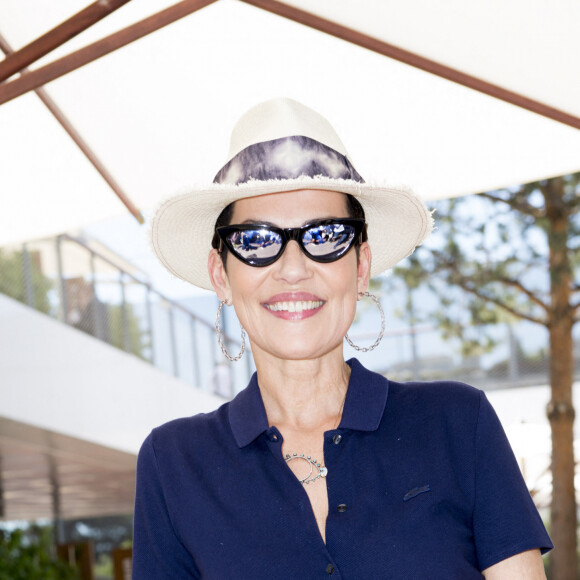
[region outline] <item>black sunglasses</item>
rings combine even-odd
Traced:
[[[254,224],[229,225],[215,228],[222,243],[240,260],[246,264],[257,267],[265,267],[275,262],[282,254],[288,242],[292,240],[296,241],[303,252],[311,259],[317,262],[327,263],[335,261],[344,256],[361,237],[365,223],[365,219],[344,218],[317,220],[301,227],[293,228],[280,228],[268,225]],[[219,253],[224,249],[220,243]]]

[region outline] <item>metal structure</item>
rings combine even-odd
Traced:
[[[39,309],[65,323],[142,359],[172,375],[206,391],[215,392],[227,398],[234,394],[233,385],[242,386],[246,384],[253,369],[251,355],[245,356],[245,361],[229,368],[232,375],[228,387],[217,385],[215,370],[222,357],[218,352],[214,325],[195,313],[187,306],[164,295],[151,286],[144,275],[111,254],[105,255],[105,248],[100,249],[90,242],[64,233],[54,239],[29,242],[18,249],[12,248],[12,254],[21,256],[22,301],[32,308]],[[232,350],[239,349],[240,342],[226,334],[225,341]],[[42,307],[45,297],[49,304]]]

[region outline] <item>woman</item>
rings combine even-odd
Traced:
[[[211,187],[170,199],[157,211],[152,228],[153,248],[170,272],[199,286],[216,290],[221,307],[232,304],[250,341],[257,371],[245,390],[215,412],[175,421],[154,430],[144,443],[139,456],[135,524],[133,577],[137,580],[315,578],[375,579],[472,578],[544,578],[540,553],[552,547],[499,423],[481,391],[451,382],[398,384],[365,369],[356,359],[344,362],[342,342],[353,320],[357,301],[367,295],[369,278],[393,266],[424,240],[431,230],[431,215],[411,191],[366,185],[354,168],[338,136],[324,118],[293,100],[276,98],[251,109],[234,128],[230,156]]]

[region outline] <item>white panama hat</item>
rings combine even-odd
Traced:
[[[217,218],[225,207],[239,199],[302,189],[325,190],[350,194],[358,200],[365,213],[372,256],[371,276],[378,275],[412,253],[432,231],[433,224],[431,214],[420,199],[408,188],[377,186],[365,183],[353,166],[342,142],[328,121],[318,113],[296,101],[286,98],[277,98],[259,104],[248,111],[234,127],[227,161],[210,185],[175,196],[162,203],[154,215],[151,227],[152,248],[162,263],[172,274],[201,288],[213,290],[208,273],[207,263]]]

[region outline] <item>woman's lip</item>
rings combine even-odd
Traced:
[[[321,298],[311,293],[305,292],[287,292],[274,295],[261,305],[273,315],[281,319],[294,321],[306,319],[318,313],[325,303]]]
[[[265,305],[272,304],[278,302],[286,302],[309,301],[325,301],[320,297],[308,292],[296,291],[294,292],[287,292],[279,293],[271,297],[262,303]]]
[[[299,308],[296,302],[288,301],[282,303],[273,303],[273,305],[279,304],[283,309],[271,309],[271,306],[263,304],[264,308],[271,314],[276,317],[285,320],[297,321],[312,317],[318,313],[324,305],[325,303],[321,301],[299,301],[300,305]],[[296,309],[286,309],[290,304],[296,305]],[[307,307],[302,307],[303,305],[307,305]]]

